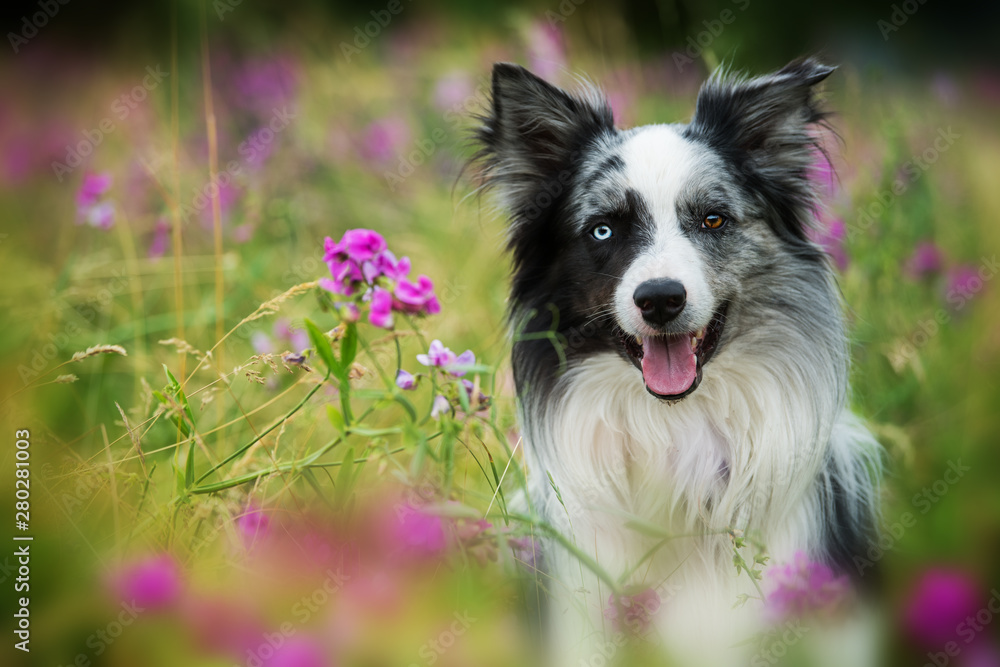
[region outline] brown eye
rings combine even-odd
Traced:
[[[702,227],[705,229],[718,230],[725,226],[726,220],[723,216],[712,213],[705,216]]]

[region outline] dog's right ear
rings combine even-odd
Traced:
[[[481,177],[486,185],[495,189],[503,205],[507,208],[516,222],[526,211],[551,205],[551,196],[544,198],[539,196],[542,192],[551,191],[558,182],[564,189],[566,180],[559,178],[570,166],[575,152],[600,134],[614,132],[613,114],[606,100],[595,90],[589,90],[581,95],[572,95],[550,84],[518,65],[498,62],[493,69],[491,103],[474,135],[480,149],[476,159],[481,165]]]

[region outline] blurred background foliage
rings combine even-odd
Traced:
[[[31,34],[37,3],[7,3],[0,79],[0,304],[0,393],[6,442],[16,428],[31,428],[35,482],[32,505],[34,650],[29,657],[3,648],[14,664],[68,665],[81,654],[91,664],[231,664],[292,616],[297,633],[268,665],[430,665],[422,650],[461,609],[477,619],[465,641],[435,658],[441,664],[527,664],[530,645],[517,614],[520,587],[507,549],[478,558],[387,561],[302,620],[294,605],[321,588],[333,561],[343,565],[366,539],[377,561],[383,495],[406,495],[426,481],[408,474],[410,452],[383,457],[381,442],[364,442],[373,459],[359,475],[352,519],[323,499],[338,486],[334,476],[279,475],[178,504],[171,471],[177,429],[153,418],[165,364],[183,379],[198,359],[160,342],[175,337],[204,352],[235,327],[209,363],[186,384],[210,457],[221,458],[284,413],[304,394],[305,372],[246,365],[252,356],[304,349],[303,317],[334,325],[309,293],[283,301],[278,314],[236,326],[268,299],[325,274],[321,240],[359,226],[377,230],[435,282],[443,312],[421,323],[426,334],[493,366],[494,425],[516,443],[505,324],[507,260],[502,253],[503,223],[475,194],[463,166],[469,156],[468,131],[484,99],[492,62],[514,60],[565,86],[582,72],[606,89],[621,126],[688,120],[700,82],[719,63],[760,74],[805,53],[842,66],[826,85],[839,138],[828,139],[834,173],[820,176],[828,203],[819,237],[838,265],[852,330],[854,403],[886,447],[885,519],[890,539],[864,557],[882,566],[889,664],[920,664],[1000,587],[1000,493],[996,488],[1000,353],[996,252],[1000,245],[1000,65],[996,55],[996,3],[740,2],[408,2],[384,25],[373,24],[390,3],[68,2]],[[333,434],[320,396],[244,462],[247,467],[292,459]],[[457,457],[453,498],[485,512],[492,485],[468,450]],[[124,589],[151,608],[113,642],[92,638],[120,615]],[[999,664],[989,625],[953,664]],[[219,195],[219,246],[207,190],[214,143],[221,173],[236,165]],[[57,369],[76,352],[98,344],[122,345],[129,355],[98,355]],[[171,201],[183,211],[183,248],[175,247]],[[448,524],[465,546],[480,535],[457,519]],[[403,339],[403,365],[413,370],[420,343]],[[507,454],[487,432],[482,437],[502,468]],[[206,130],[206,102],[214,108],[216,139]],[[124,421],[149,427],[134,443]],[[3,446],[3,470],[13,470],[13,448]],[[4,570],[4,605],[11,603],[11,574]],[[13,498],[11,475],[3,474],[4,498]]]

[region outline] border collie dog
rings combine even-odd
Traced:
[[[809,236],[820,204],[811,177],[825,123],[815,89],[834,69],[807,58],[758,79],[718,73],[703,85],[691,122],[616,129],[609,104],[593,87],[569,94],[514,64],[494,65],[491,103],[477,132],[479,174],[510,218],[512,359],[530,478],[532,508],[615,578],[626,576],[628,585],[658,589],[664,603],[651,619],[660,637],[683,654],[685,644],[707,665],[706,650],[729,645],[764,614],[758,601],[731,612],[740,594],[756,595],[752,580],[733,567],[733,529],[765,544],[772,563],[788,562],[799,551],[841,573],[856,572],[853,557],[865,552],[877,523],[878,444],[847,407],[849,351],[838,290],[830,261]],[[595,637],[604,643],[609,588],[555,545],[545,554],[552,572],[550,616],[565,664],[592,664]],[[634,518],[676,537],[667,541],[635,528]]]

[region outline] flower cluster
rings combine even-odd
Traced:
[[[112,184],[112,177],[110,173],[103,172],[98,174],[90,173],[85,176],[80,189],[77,193],[76,200],[78,215],[77,224],[86,223],[98,229],[107,230],[114,226],[115,216],[115,208],[112,202],[104,198]]]
[[[840,609],[848,600],[852,592],[848,577],[838,576],[825,564],[813,561],[803,552],[797,552],[790,563],[771,567],[765,576],[769,589],[766,598],[766,602],[772,614],[779,619],[802,616],[815,613],[833,613]]]
[[[324,278],[319,281],[321,287],[341,297],[349,297],[348,301],[338,304],[345,319],[354,320],[359,316],[358,303],[368,303],[368,321],[376,326],[391,329],[394,322],[393,313],[398,312],[410,314],[435,314],[440,312],[440,305],[434,292],[432,280],[422,274],[415,282],[409,281],[410,261],[406,256],[398,259],[387,247],[385,239],[377,232],[365,229],[347,230],[339,243],[326,237],[324,259],[330,270],[332,278]]]
[[[475,384],[464,377],[468,371],[476,362],[475,354],[469,350],[457,355],[438,340],[433,340],[427,353],[416,355],[417,361],[426,367],[440,369],[448,376],[458,381],[448,384],[453,390],[449,395],[441,394],[436,395],[432,405],[431,416],[436,419],[451,411],[453,404],[460,404],[457,393],[463,390],[467,400],[482,406],[488,405],[489,397],[477,390]],[[420,375],[415,375],[400,368],[395,381],[397,386],[404,390],[416,389]]]

